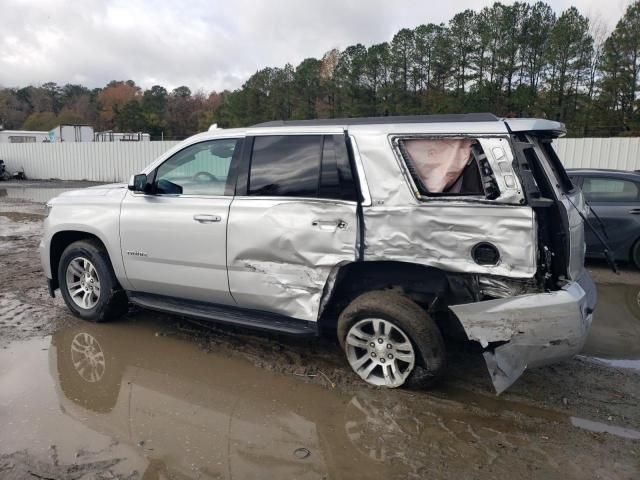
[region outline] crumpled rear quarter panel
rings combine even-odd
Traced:
[[[477,204],[454,204],[450,202],[426,202],[420,205],[398,206],[376,206],[365,208],[365,260],[390,260],[411,262],[439,268],[449,272],[482,273],[518,278],[530,278],[536,273],[536,233],[533,210],[528,207],[497,206]],[[502,260],[495,266],[484,266],[476,264],[471,255],[472,248],[479,242],[490,242],[498,248]]]

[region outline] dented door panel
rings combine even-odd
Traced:
[[[460,305],[450,307],[459,320],[469,339],[479,342],[485,349],[483,355],[494,386],[498,394],[514,383],[527,368],[541,366],[571,357],[582,349],[591,324],[592,313],[596,303],[596,293],[595,286],[588,273],[583,270],[578,282],[568,283],[563,289],[553,292],[524,295]]]
[[[228,224],[228,238],[227,261],[230,292],[239,306],[255,309],[265,310],[303,320],[317,321],[321,296],[331,269],[338,264],[355,261],[357,227],[355,202],[290,198],[236,197],[231,206]]]

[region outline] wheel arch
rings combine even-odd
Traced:
[[[327,280],[320,303],[318,325],[321,331],[331,330],[335,328],[339,314],[348,304],[361,294],[373,290],[396,290],[428,310],[437,298],[444,296],[448,290],[449,286],[447,275],[444,271],[437,268],[407,262],[391,261],[363,261],[337,265],[331,272]]]
[[[57,232],[51,237],[49,249],[49,259],[52,277],[52,288],[55,289],[59,288],[59,283],[57,274],[59,262],[65,249],[71,244],[80,240],[94,240],[104,247],[111,259],[111,255],[104,241],[97,235],[88,231],[74,230],[63,230]]]

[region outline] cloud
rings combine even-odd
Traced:
[[[159,83],[169,88],[184,85],[207,91],[238,88],[254,71],[266,66],[281,66],[288,62],[295,65],[308,56],[319,57],[332,48],[342,48],[355,43],[371,44],[389,40],[398,29],[430,22],[446,22],[456,13],[467,8],[480,9],[494,0],[451,0],[447,2],[429,2],[417,0],[320,0],[242,0],[226,1],[184,0],[180,2],[165,0],[88,0],[82,1],[0,0],[0,15],[3,19],[0,31],[0,86],[21,86],[52,81],[59,83],[81,83],[91,87],[102,86],[111,80],[132,79],[145,88]],[[599,0],[553,0],[552,5],[558,12],[574,3],[583,13],[603,18],[612,28],[629,1],[615,0],[605,9]]]

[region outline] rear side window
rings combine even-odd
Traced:
[[[249,182],[249,195],[260,196],[274,196],[317,197],[321,152],[321,136],[301,136],[260,136],[255,138],[251,163]]]
[[[319,198],[346,200],[355,200],[355,187],[343,136],[301,135],[283,135],[281,136],[263,136],[255,137],[249,175],[248,194],[252,196],[277,196]]]
[[[619,179],[591,177],[585,177],[583,181],[582,191],[588,201],[593,202],[634,202],[638,200],[639,194],[638,185],[634,182]]]
[[[500,192],[493,172],[479,142],[475,139],[463,138],[404,138],[397,141],[398,148],[420,194],[424,196],[457,196],[464,195],[479,196],[491,199],[497,198]]]

